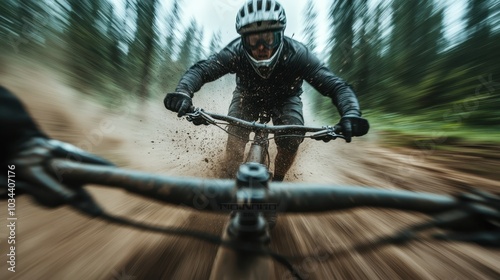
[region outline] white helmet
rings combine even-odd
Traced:
[[[263,78],[269,77],[277,62],[283,47],[283,42],[284,30],[286,26],[286,14],[281,4],[274,0],[248,0],[239,11],[236,18],[236,30],[241,36],[243,45],[245,49],[245,53],[255,71]],[[246,39],[248,35],[267,31],[272,32],[271,41],[262,41],[267,48],[272,48],[274,52],[270,58],[265,60],[258,60],[252,57],[251,52],[252,47]]]

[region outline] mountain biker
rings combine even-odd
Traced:
[[[53,176],[47,161],[58,158],[82,162],[109,166],[111,163],[101,158],[77,148],[69,144],[49,138],[36,124],[17,97],[0,85],[0,128],[2,132],[0,146],[0,164],[7,167],[8,172],[0,173],[0,180],[3,184],[0,188],[0,199],[11,199],[24,192],[34,197],[38,203],[48,207],[55,207],[66,204],[77,206],[81,209],[94,210],[92,204],[87,203],[89,196],[79,184],[64,182],[64,173]],[[451,228],[454,232],[438,235],[440,239],[477,243],[489,247],[500,247],[500,236],[497,223],[492,231],[490,224],[473,227],[474,231],[457,228]],[[464,205],[460,209],[469,209],[473,215],[473,219],[477,220],[486,218],[494,222],[499,216],[498,211],[484,206]],[[476,199],[488,201],[499,200],[491,195],[484,198],[476,195]],[[441,222],[441,226],[448,229],[446,223]],[[452,218],[458,215],[455,211],[455,215],[447,215]]]
[[[301,43],[284,35],[287,19],[283,8],[276,0],[251,0],[246,2],[236,15],[236,30],[241,36],[230,43],[218,53],[191,66],[180,80],[174,92],[166,95],[164,102],[166,108],[178,113],[178,117],[184,116],[192,106],[192,97],[205,83],[213,81],[229,73],[236,73],[236,86],[229,109],[228,115],[250,121],[256,121],[262,113],[270,115],[274,125],[304,125],[301,100],[302,86],[304,79],[323,95],[331,98],[341,117],[342,132],[346,137],[346,141],[350,142],[352,136],[361,136],[367,133],[367,127],[362,127],[361,110],[355,93],[346,82],[334,74],[314,55]],[[294,160],[299,146],[303,139],[299,137],[275,138],[278,151],[275,161],[274,181],[282,181]],[[230,127],[226,148],[226,158],[229,166],[237,167],[242,160],[245,146],[248,141],[249,131],[238,127]]]
[[[0,85],[0,117],[1,121],[0,128],[2,132],[0,151],[0,164],[12,172],[2,172],[0,179],[4,187],[0,188],[0,198],[13,198],[23,191],[29,193],[41,204],[48,207],[54,207],[68,203],[83,203],[88,197],[87,193],[77,185],[67,184],[63,181],[65,175],[60,173],[57,179],[47,170],[52,167],[46,165],[48,160],[56,158],[67,159],[80,162],[107,165],[112,165],[110,162],[80,149],[70,144],[52,139],[41,131],[17,97],[5,88]]]

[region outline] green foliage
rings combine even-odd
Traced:
[[[202,43],[204,34],[202,28],[193,20],[189,28],[183,29],[182,20],[181,0],[176,0],[166,3],[156,0],[125,0],[125,15],[117,14],[114,8],[116,3],[105,0],[69,0],[63,1],[5,0],[0,2],[0,34],[4,40],[0,41],[2,55],[14,55],[27,56],[46,64],[66,77],[71,86],[83,93],[90,95],[107,104],[117,96],[124,95],[141,100],[152,97],[169,90],[173,90],[181,75],[195,61],[208,55]],[[220,32],[215,34],[211,44],[211,49],[220,48]],[[169,5],[167,14],[159,14],[159,5]],[[159,31],[158,24],[166,27],[166,32]],[[191,38],[186,40],[188,33]]]
[[[392,58],[392,66],[396,78],[409,85],[417,85],[427,73],[429,65],[436,60],[437,55],[442,48],[443,24],[443,10],[436,7],[433,0],[413,1],[396,0],[392,2],[393,16],[392,20],[394,29],[391,40],[388,56]]]
[[[380,2],[377,6],[369,8],[367,0],[352,0],[350,1],[336,1],[331,5],[330,15],[332,35],[331,40],[330,67],[338,75],[353,85],[364,111],[376,110],[380,115],[409,120],[401,131],[428,131],[415,126],[429,127],[432,123],[436,130],[442,130],[463,137],[477,128],[488,132],[483,137],[497,137],[499,133],[490,133],[489,130],[497,130],[500,123],[500,81],[500,57],[498,53],[500,46],[500,29],[497,24],[500,6],[497,1],[469,0],[464,19],[465,26],[461,33],[463,40],[451,47],[444,37],[445,31],[449,27],[444,25],[444,7],[433,0],[416,1],[394,0],[389,3]],[[315,98],[315,107],[319,115],[333,116],[331,101],[319,96]],[[390,23],[384,22],[384,18],[390,18]]]
[[[349,81],[353,79],[354,55],[354,32],[353,28],[355,20],[355,11],[354,0],[347,0],[345,1],[334,1],[331,8],[332,30],[333,29],[331,41],[333,42],[329,64],[331,68],[335,70],[340,76]]]
[[[0,36],[3,40],[0,40],[0,46],[2,50],[12,49],[12,44],[15,44],[20,32],[21,28],[20,24],[18,23],[17,10],[17,1],[11,0],[0,1]]]
[[[106,69],[108,68],[109,46],[111,44],[107,36],[105,27],[110,19],[106,18],[101,11],[107,11],[111,8],[109,3],[100,1],[90,1],[68,0],[70,10],[67,28],[64,35],[68,44],[67,53],[69,67],[71,75],[73,79],[73,85],[82,92],[90,92],[92,89],[102,87],[106,82]]]
[[[180,45],[180,51],[178,56],[178,60],[181,65],[186,65],[186,66],[190,65],[195,62],[198,55],[196,52],[200,45],[199,36],[199,27],[194,19],[192,19],[189,24],[184,34],[184,36]]]
[[[480,40],[487,39],[490,33],[490,26],[488,22],[488,18],[490,13],[490,6],[488,6],[492,4],[484,0],[469,0],[468,3],[466,21],[469,38],[474,38]]]
[[[152,68],[155,63],[153,62],[157,41],[156,43],[157,32],[155,24],[157,3],[157,0],[142,0],[137,2],[137,22],[136,24],[137,28],[134,40],[132,44],[131,51],[129,56],[132,63],[130,63],[130,69],[135,75],[137,83],[135,87],[139,96],[144,99],[149,96],[149,87],[152,76]]]
[[[221,31],[219,30],[217,30],[213,35],[209,45],[209,51],[208,55],[210,55],[219,52],[221,47]]]
[[[306,6],[304,24],[305,22],[302,32],[304,35],[304,41],[311,52],[315,52],[317,45],[317,19],[318,15],[315,8],[313,1],[309,0]]]

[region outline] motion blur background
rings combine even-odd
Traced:
[[[349,82],[358,94],[364,115],[371,123],[371,133],[350,143],[305,141],[286,181],[296,181],[363,185],[444,193],[456,192],[464,184],[499,192],[500,179],[500,0],[393,0],[389,1],[367,0],[332,1],[282,0],[288,15],[288,24],[285,34],[307,44],[335,73]],[[218,51],[237,36],[233,26],[236,14],[243,0],[0,0],[0,83],[20,96],[43,129],[52,137],[66,141],[116,162],[118,166],[169,175],[218,177],[226,134],[213,128],[193,126],[162,108],[165,92],[173,91],[180,77],[191,64]],[[208,277],[217,247],[190,239],[134,231],[83,217],[68,209],[43,210],[24,196],[18,199],[18,273],[12,274],[1,265],[0,278],[35,279],[204,279]],[[395,246],[364,254],[354,253],[344,258],[331,258],[323,265],[302,267],[311,279],[356,278],[395,279],[498,279],[500,275],[498,252],[471,245],[422,241],[406,246]],[[286,255],[319,255],[317,249],[340,249],[399,230],[424,218],[415,214],[369,210],[281,218],[272,234],[272,249]],[[111,212],[147,222],[201,230],[220,236],[225,218],[201,214],[178,207],[160,205],[120,192],[90,188],[93,195]],[[234,75],[229,76],[204,86],[194,99],[194,105],[225,114],[234,86]],[[335,124],[340,117],[330,102],[305,84],[306,124]],[[284,268],[278,267],[275,277],[283,280]],[[1,242],[0,253],[7,252],[6,242]],[[0,210],[0,220],[6,221],[6,211]]]
[[[288,26],[286,34],[306,43],[334,72],[352,84],[360,98],[362,106],[377,126],[409,135],[422,134],[437,138],[444,136],[450,141],[471,139],[489,142],[499,139],[500,107],[499,83],[500,47],[500,0],[414,1],[393,0],[313,1],[297,1],[282,1],[288,13]],[[83,1],[69,0],[48,1],[22,0],[5,0],[0,3],[1,57],[22,57],[25,62],[42,64],[64,78],[66,84],[80,93],[106,105],[117,98],[159,99],[165,92],[174,90],[180,75],[193,63],[219,50],[237,35],[234,29],[235,15],[243,0],[198,1],[176,0],[165,1],[153,0],[87,0]],[[338,117],[330,103],[316,93],[310,96],[315,109],[325,117]],[[430,131],[439,131],[439,135],[430,135]]]

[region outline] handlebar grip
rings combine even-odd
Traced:
[[[350,209],[360,207],[368,207],[414,211],[426,214],[437,214],[457,208],[460,203],[457,199],[451,196],[420,192],[415,192],[403,190],[394,190],[357,186],[324,185],[320,184],[302,183],[273,183],[269,185],[268,201],[273,202],[278,204],[278,211],[282,212],[295,213],[334,211]]]

